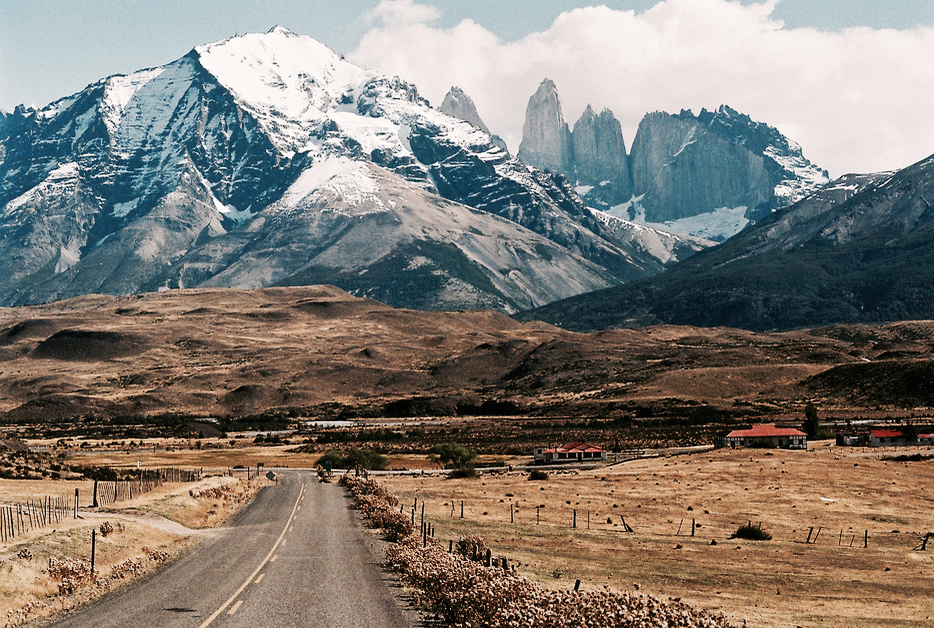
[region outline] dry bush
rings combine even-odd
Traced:
[[[169,556],[168,552],[151,548],[147,546],[143,546],[142,551],[148,558],[154,562],[159,563],[164,562],[168,560]]]
[[[364,514],[372,526],[382,529],[390,541],[398,541],[412,535],[415,530],[415,526],[408,517],[394,508],[398,505],[398,499],[372,480],[367,480],[345,474],[340,481],[351,492],[359,508]]]
[[[468,558],[486,553],[487,547],[483,538],[478,535],[470,535],[459,538],[454,547],[455,551],[460,555]]]
[[[143,569],[143,564],[141,559],[127,559],[122,562],[117,564],[112,567],[111,572],[110,579],[123,579],[128,575],[137,575],[141,573]]]
[[[96,579],[96,575],[92,573],[90,563],[82,560],[58,560],[51,558],[49,563],[48,574],[51,579],[58,582],[58,590],[60,595],[67,595],[75,592],[82,586],[87,583],[92,582]]]
[[[24,624],[30,619],[34,611],[49,609],[49,604],[45,602],[35,600],[30,602],[19,608],[7,610],[7,622],[4,628],[10,628]]]
[[[28,562],[32,560],[33,556],[30,550],[26,546],[17,553],[17,557],[22,560]]]
[[[114,531],[114,526],[108,521],[103,521],[99,527],[100,533],[102,537],[106,537]]]

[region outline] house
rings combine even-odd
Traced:
[[[930,434],[918,434],[918,445],[934,445],[934,434],[928,433]]]
[[[807,449],[807,434],[795,428],[780,428],[770,424],[758,424],[748,429],[736,430],[728,433],[721,442],[721,446],[730,447],[753,447],[758,446],[773,447],[785,449]]]
[[[902,428],[886,428],[884,429],[871,429],[869,433],[868,444],[873,447],[884,446],[894,446],[914,444],[914,439],[910,437]]]
[[[905,435],[901,429],[872,429],[869,433],[869,442],[870,446],[894,445],[905,441]]]
[[[546,464],[580,462],[593,462],[607,459],[607,453],[605,449],[599,446],[583,442],[575,442],[560,447],[550,448],[537,448],[534,452],[535,460]]]

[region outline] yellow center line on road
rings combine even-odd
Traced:
[[[280,547],[284,547],[286,544],[288,540],[289,539],[284,539],[280,545]]]
[[[234,601],[253,580],[268,562],[274,562],[278,555],[273,556],[300,507],[299,502],[304,495],[305,491],[305,485],[304,482],[301,486],[300,494],[296,501],[292,511],[281,533],[275,543],[266,556],[240,587],[234,593],[234,594],[202,623],[197,628],[207,628],[227,607],[231,605]],[[234,612],[242,602],[238,602],[230,611]]]
[[[276,553],[269,561],[269,563],[273,563],[277,560],[279,555],[277,554]]]
[[[227,613],[227,615],[234,615],[239,609],[243,602],[244,601],[240,600],[235,603]]]
[[[254,584],[258,584],[262,581],[265,576],[265,573],[263,573],[258,576],[254,582]]]

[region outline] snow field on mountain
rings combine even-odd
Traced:
[[[344,93],[357,87],[376,74],[348,63],[324,45],[310,38],[294,35],[284,28],[278,27],[265,34],[248,34],[195,48],[201,64],[225,87],[230,91],[244,108],[254,115],[277,147],[285,151],[304,151],[310,149],[309,134],[338,102]]]

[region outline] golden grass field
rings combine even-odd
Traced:
[[[812,626],[893,627],[930,626],[934,620],[934,542],[925,553],[915,551],[923,534],[934,529],[934,500],[929,489],[934,483],[934,461],[904,463],[879,460],[879,451],[845,450],[825,442],[806,452],[750,450],[721,450],[695,455],[641,460],[592,471],[552,473],[547,481],[530,481],[525,473],[485,475],[475,479],[443,479],[422,475],[379,478],[410,508],[416,495],[426,506],[426,515],[436,526],[436,538],[453,539],[466,534],[481,534],[496,553],[520,562],[519,572],[549,586],[570,588],[580,578],[583,588],[634,588],[665,598],[679,598],[695,607],[722,612],[736,624],[763,627]],[[774,535],[772,541],[730,541],[730,534],[750,520]],[[805,544],[811,528],[823,527],[816,543]],[[573,508],[578,511],[578,529],[571,529]],[[696,537],[690,537],[691,518],[697,519]],[[621,516],[635,531],[624,533]],[[536,525],[536,506],[541,506],[541,523]],[[863,548],[864,530],[869,532],[868,548]],[[465,518],[460,518],[460,500],[465,502]],[[515,523],[510,523],[510,503],[514,509]]]

